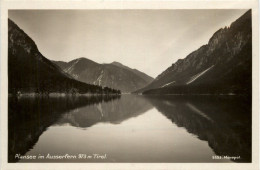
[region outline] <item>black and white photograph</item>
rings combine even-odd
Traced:
[[[255,76],[253,68],[254,54],[252,8],[178,9],[53,9],[8,9],[5,21],[7,25],[6,35],[7,87],[6,140],[6,156],[7,164],[23,166],[29,163],[43,164],[54,163],[86,163],[96,163],[100,164],[111,163],[172,163],[212,163],[228,165],[253,163],[254,142],[253,123],[253,102]]]

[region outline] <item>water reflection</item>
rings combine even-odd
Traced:
[[[63,114],[76,108],[80,108],[87,105],[93,105],[102,102],[104,103],[113,100],[119,99],[121,96],[81,96],[77,97],[54,97],[50,98],[44,97],[25,97],[17,98],[9,97],[8,102],[8,162],[15,162],[20,159],[15,159],[15,154],[19,154],[23,155],[31,149],[38,140],[40,135],[50,126],[54,124]]]
[[[73,110],[73,112],[68,112],[62,115],[62,116],[57,123],[58,125],[62,125],[68,123],[72,126],[78,127],[85,128],[89,127],[97,123],[101,122],[105,122],[115,124],[119,124],[123,121],[127,120],[129,118],[137,116],[152,108],[151,104],[146,101],[146,100],[139,96],[129,95],[125,95],[120,98],[120,100],[115,100],[108,102],[101,102],[97,104],[89,106],[81,107],[83,108]]]
[[[205,97],[197,96],[191,97],[178,97],[174,96],[162,97],[157,96],[155,97],[146,97],[155,107],[175,124],[179,127],[184,127],[188,132],[197,136],[201,140],[207,141],[209,146],[213,149],[216,154],[222,156],[240,156],[240,159],[234,160],[238,162],[251,162],[251,99],[240,97]]]
[[[15,162],[19,160],[14,158],[14,154],[19,153],[22,155],[43,153],[59,154],[98,153],[106,153],[110,156],[105,160],[70,160],[67,162],[179,162],[226,162],[230,160],[213,160],[212,155],[231,156],[240,156],[237,162],[251,162],[251,101],[237,97],[188,97],[190,98],[167,96],[144,96],[124,95],[121,97],[100,97],[50,98],[33,98],[9,99],[9,118],[8,122],[9,138],[8,144],[9,162]],[[40,162],[51,162],[51,160],[41,160]]]

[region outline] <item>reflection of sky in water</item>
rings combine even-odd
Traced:
[[[137,117],[131,118],[119,124],[101,123],[96,124],[84,130],[80,128],[73,127],[67,124],[64,124],[60,126],[52,126],[45,132],[41,136],[38,142],[31,151],[26,154],[32,155],[40,153],[45,155],[49,152],[52,156],[58,154],[62,155],[67,153],[72,154],[84,153],[89,154],[99,153],[100,154],[107,154],[107,161],[111,162],[115,161],[122,162],[198,162],[213,162],[212,157],[214,153],[206,141],[201,141],[195,136],[189,133],[183,128],[178,127],[154,108],[153,108]],[[214,160],[214,162],[218,162],[218,160]],[[229,160],[221,160],[225,162]],[[71,114],[75,113],[73,110]]]

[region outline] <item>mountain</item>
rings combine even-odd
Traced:
[[[135,69],[132,69],[117,62],[114,62],[110,64],[100,64],[86,58],[79,58],[73,60],[69,62],[57,61],[51,61],[56,64],[66,73],[70,75],[77,80],[87,83],[102,86],[106,86],[114,89],[118,89],[124,92],[132,92],[136,90],[144,87],[150,83],[153,79],[153,78]]]
[[[12,21],[8,18],[8,87],[9,93],[16,94],[19,92],[24,93],[32,93],[32,92],[44,94],[48,94],[52,92],[81,93],[120,93],[119,91],[108,88],[103,88],[99,86],[87,84],[76,80],[69,76],[61,69],[56,65],[42,55],[39,51],[34,41],[22,30]]]
[[[252,78],[252,31],[251,10],[249,10],[234,22],[233,22],[229,28],[225,27],[220,29],[210,38],[209,42],[190,54],[185,58],[179,60],[156,77],[154,81],[144,88],[136,91],[137,93],[150,94],[231,94],[251,94]]]
[[[119,67],[124,68],[134,73],[143,79],[148,83],[150,83],[155,79],[150,76],[145,74],[145,73],[138,71],[140,70],[130,68],[118,62],[112,62],[111,64],[115,65]]]

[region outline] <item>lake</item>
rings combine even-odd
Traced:
[[[62,97],[25,97],[15,98],[9,97],[8,107],[9,111],[8,116],[8,162],[116,162],[143,163],[214,162],[224,162],[228,163],[241,162],[251,162],[252,124],[251,99],[241,97],[223,96],[195,96],[191,97],[177,96],[153,96],[123,95],[122,96]]]

